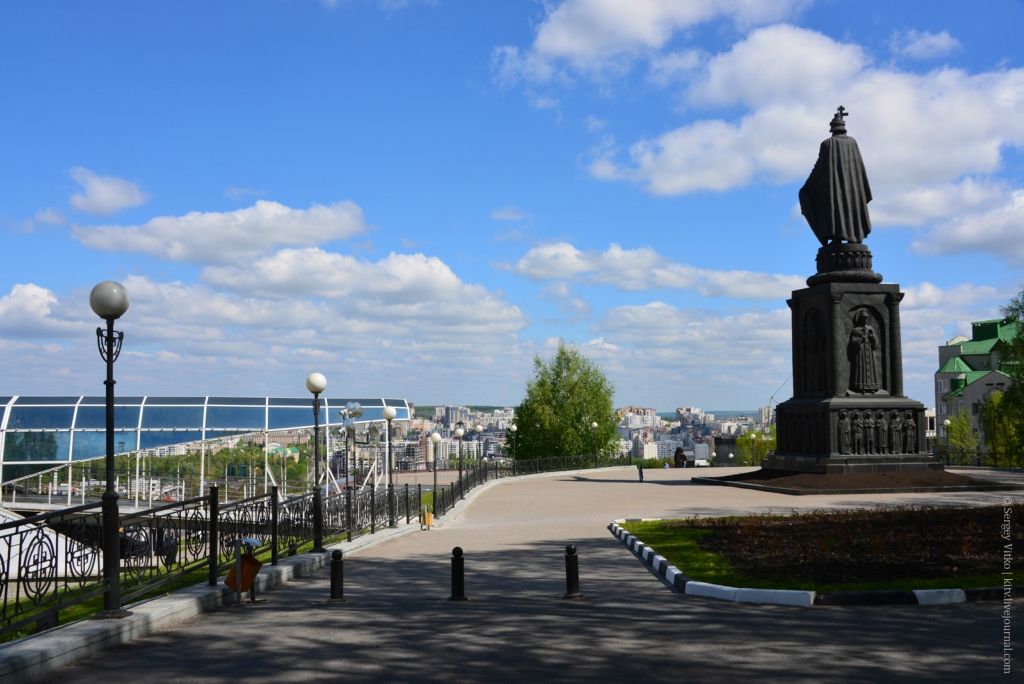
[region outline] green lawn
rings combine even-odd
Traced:
[[[799,590],[811,590],[819,592],[894,589],[964,589],[1002,586],[1003,577],[998,573],[940,578],[905,578],[882,582],[863,582],[838,584],[822,583],[806,580],[762,579],[737,573],[723,555],[701,549],[696,540],[713,534],[711,530],[682,527],[668,527],[663,523],[680,521],[654,521],[623,524],[623,528],[664,557],[688,577],[697,581],[736,587]],[[1015,585],[1024,584],[1024,570],[1014,570],[1013,581]]]

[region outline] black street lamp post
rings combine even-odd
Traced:
[[[323,545],[322,522],[322,500],[319,471],[320,459],[320,428],[319,424],[320,402],[319,396],[326,388],[327,383],[325,377],[319,373],[311,373],[306,380],[306,387],[314,396],[312,404],[314,415],[314,481],[313,504],[313,552],[324,552]]]
[[[394,471],[391,446],[392,430],[392,420],[397,416],[397,412],[395,408],[391,406],[386,406],[383,410],[383,416],[386,421],[386,454],[388,469],[389,526],[393,528],[397,527],[396,506],[394,486]]]
[[[114,330],[114,321],[124,314],[129,306],[129,298],[124,286],[113,281],[106,281],[95,286],[90,295],[90,306],[97,315],[106,321],[106,329],[98,327],[96,332],[98,346],[101,357],[106,363],[105,397],[106,411],[105,421],[106,433],[106,485],[102,500],[103,530],[103,570],[106,589],[104,596],[104,609],[96,617],[100,619],[122,618],[132,614],[121,608],[120,585],[120,545],[118,493],[115,486],[114,413],[114,387],[113,366],[120,353],[124,334]]]
[[[482,433],[484,430],[484,426],[478,422],[474,428],[477,434],[477,438],[476,438],[480,448],[480,452],[478,462],[478,466],[482,464],[484,460],[485,455],[483,450]]]
[[[512,434],[513,458],[513,475],[517,474],[516,473],[517,467],[516,450],[517,446],[517,441],[515,438],[515,434],[517,431],[517,427],[515,424],[511,424],[508,429]]]
[[[437,473],[438,461],[437,444],[441,441],[441,437],[436,431],[430,435],[429,439],[432,445],[433,453],[433,495],[432,500],[434,505],[431,510],[436,511],[437,487]]]
[[[594,450],[595,468],[599,467],[598,466],[598,424],[596,421],[591,423],[590,427],[591,427],[594,433]]]
[[[951,463],[950,454],[950,447],[949,428],[952,422],[948,419],[945,419],[943,422],[945,440],[946,442],[946,464],[948,467]]]
[[[461,420],[457,422],[457,427],[454,434],[458,440],[458,457],[459,483],[460,493],[461,491],[462,465],[463,467],[462,458],[462,438],[465,433],[464,424]]]

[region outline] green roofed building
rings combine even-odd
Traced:
[[[1019,323],[1008,319],[997,319],[972,323],[972,339],[958,335],[939,348],[939,368],[935,374],[935,391],[938,434],[942,436],[942,424],[945,419],[966,412],[970,417],[977,432],[978,404],[991,392],[1005,390],[1012,382],[1009,376],[1002,372],[1000,357],[1007,345],[1017,335]]]

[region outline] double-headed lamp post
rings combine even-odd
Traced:
[[[320,402],[319,395],[326,389],[327,381],[321,373],[311,373],[306,380],[306,387],[314,396],[312,404],[314,416],[314,481],[313,504],[313,552],[324,552],[323,545],[322,522],[322,497],[319,472],[320,458],[320,428],[319,424]]]
[[[433,432],[429,438],[433,446],[433,481],[433,488],[435,503],[436,505],[437,477],[438,456],[437,447],[442,438],[437,432]]]
[[[389,507],[389,527],[397,527],[396,508],[394,485],[394,472],[391,445],[392,422],[397,415],[397,410],[391,406],[385,406],[383,410],[383,416],[387,422],[386,445],[386,454],[388,466],[388,485]]]
[[[594,434],[594,448],[595,468],[599,467],[598,466],[598,423],[595,421],[590,424]]]
[[[348,486],[348,480],[350,472],[349,465],[349,439],[352,438],[353,442],[356,429],[354,421],[362,416],[362,408],[360,402],[347,402],[344,409],[340,409],[339,413],[343,418],[342,425],[346,432],[345,471],[346,486]]]
[[[118,493],[115,486],[114,413],[114,390],[113,365],[120,353],[124,334],[114,330],[114,321],[126,313],[130,303],[128,293],[122,285],[113,281],[105,281],[94,287],[90,295],[90,307],[98,316],[106,321],[106,328],[98,327],[96,331],[98,348],[102,359],[106,362],[106,403],[105,425],[106,429],[106,485],[102,500],[103,530],[103,568],[106,591],[104,595],[104,609],[96,616],[102,619],[121,618],[132,614],[121,608],[120,587],[120,545]]]

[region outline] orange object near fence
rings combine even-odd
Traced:
[[[244,554],[241,556],[242,578],[242,585],[240,591],[245,592],[249,590],[254,580],[263,564],[251,554]],[[234,591],[239,591],[236,587],[236,575],[235,568],[233,565],[225,581],[225,585]]]

